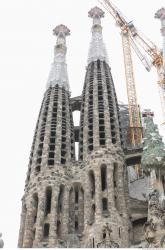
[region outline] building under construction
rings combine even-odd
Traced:
[[[22,200],[22,211],[18,244],[19,248],[43,247],[84,248],[165,247],[165,205],[164,201],[165,183],[164,173],[165,169],[165,148],[153,119],[153,113],[147,110],[141,115],[140,109],[135,98],[126,105],[118,104],[115,87],[103,38],[101,20],[104,16],[104,12],[99,7],[95,7],[87,13],[93,21],[92,28],[92,37],[90,45],[82,96],[71,98],[66,61],[66,38],[71,32],[65,25],[59,25],[54,29],[54,33],[57,37],[54,54],[54,59],[41,106],[33,140],[30,156],[24,194]],[[80,126],[74,126],[72,113],[76,110],[80,111]],[[130,89],[135,95],[135,88],[131,86],[130,80],[132,76],[128,75],[127,81]],[[75,156],[75,142],[79,143],[78,161]],[[124,37],[123,42],[128,41],[128,37]]]

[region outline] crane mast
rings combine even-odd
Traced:
[[[121,31],[122,43],[123,47],[124,63],[125,70],[126,84],[127,89],[128,105],[129,114],[130,122],[130,131],[128,131],[129,135],[130,135],[131,143],[134,146],[138,145],[141,143],[142,135],[141,124],[140,120],[139,107],[138,107],[136,91],[134,75],[132,59],[131,48],[130,32],[127,26],[126,22],[118,10],[113,6],[109,0],[102,0],[104,1],[99,1],[109,13],[113,16],[116,21],[117,25],[120,27]]]
[[[127,90],[128,102],[128,106],[130,118],[130,131],[131,141],[134,146],[140,143],[141,142],[141,138],[140,123],[139,110],[138,106],[137,99],[135,84],[133,67],[131,51],[130,46],[130,38],[128,34],[126,33],[127,34],[122,34],[122,41],[123,47],[124,61],[125,71]]]

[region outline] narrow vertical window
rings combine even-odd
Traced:
[[[36,192],[33,196],[33,200],[34,212],[33,211],[34,218],[33,222],[35,223],[37,219],[38,205],[38,195]]]
[[[95,248],[95,241],[93,237],[92,244],[93,248]]]
[[[107,211],[108,209],[107,199],[105,198],[103,198],[102,201],[102,208],[103,212]]]
[[[102,165],[101,168],[101,186],[103,192],[107,187],[107,169],[106,165]]]
[[[121,228],[119,226],[119,238],[121,238]]]
[[[115,207],[118,211],[119,209],[119,204],[117,196],[115,194],[114,199]]]
[[[78,188],[77,186],[75,189],[75,203],[78,204],[79,197]]]
[[[106,237],[106,233],[104,231],[103,235],[103,239],[107,238]]]
[[[57,224],[57,237],[60,238],[61,236],[61,223],[58,219]]]
[[[95,194],[95,179],[94,172],[91,170],[90,169],[89,175],[89,179],[90,185],[89,183],[90,188],[91,198],[93,198]]]
[[[46,197],[45,212],[45,216],[47,216],[51,211],[51,205],[52,191],[51,187],[49,187],[48,189],[47,187],[46,193]]]
[[[61,184],[58,198],[58,210],[57,208],[58,213],[61,213],[63,208],[62,205],[63,207],[63,200],[64,186],[62,185]]]
[[[90,221],[92,225],[95,221],[95,204],[93,204],[91,208],[91,216]]]
[[[49,236],[49,231],[50,225],[47,223],[45,223],[44,226],[44,238],[50,237]]]
[[[75,231],[78,231],[78,221],[75,221]]]
[[[117,176],[118,164],[116,163],[114,163],[113,176],[113,182],[114,188],[117,187]]]

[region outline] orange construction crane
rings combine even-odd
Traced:
[[[128,105],[130,118],[131,140],[133,145],[137,145],[141,142],[142,134],[140,118],[139,110],[137,100],[136,90],[134,76],[133,65],[131,51],[131,46],[145,67],[147,71],[150,71],[152,66],[156,66],[158,77],[158,83],[161,100],[164,122],[165,120],[165,74],[163,66],[163,57],[161,52],[153,42],[152,42],[143,35],[141,33],[134,25],[133,22],[129,22],[124,16],[119,9],[115,6],[108,0],[98,0],[111,15],[112,15],[116,22],[117,26],[119,26],[121,31],[123,49],[125,70],[127,90],[128,101]]]

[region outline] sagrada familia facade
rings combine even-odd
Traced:
[[[89,11],[88,16],[93,19],[92,32],[92,37],[90,45],[83,91],[80,97],[71,98],[66,63],[66,37],[70,34],[70,30],[64,25],[57,26],[54,30],[57,39],[54,51],[54,57],[46,89],[39,114],[32,145],[24,193],[22,200],[22,209],[18,247],[23,248],[40,247],[89,248],[146,247],[165,247],[165,221],[164,198],[165,181],[164,177],[165,161],[165,149],[151,114],[144,115],[144,141],[143,146],[131,147],[124,132],[124,126],[128,128],[129,124],[128,107],[118,104],[115,88],[102,35],[101,19],[105,14],[100,8],[96,7]],[[79,127],[74,127],[72,113],[75,109],[80,111],[80,123]],[[78,160],[75,159],[75,142],[79,142],[79,149]],[[140,161],[143,168],[137,171]]]

